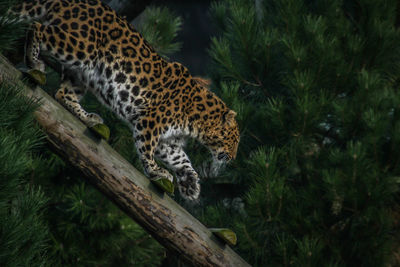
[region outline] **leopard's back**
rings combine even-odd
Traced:
[[[27,14],[33,18],[40,18],[43,25],[51,26],[54,32],[45,49],[59,48],[53,53],[61,58],[60,62],[74,73],[76,78],[89,89],[104,103],[109,106],[122,117],[129,121],[135,120],[137,116],[135,110],[146,111],[150,117],[164,124],[179,124],[184,128],[188,128],[190,123],[201,118],[209,120],[218,115],[212,115],[202,114],[218,106],[216,114],[228,110],[221,100],[198,83],[184,66],[176,62],[168,62],[159,56],[135,28],[108,6],[97,0],[34,0],[25,2],[19,12]],[[165,114],[161,119],[160,114]]]

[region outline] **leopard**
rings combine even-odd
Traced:
[[[236,120],[236,112],[231,109],[214,93],[210,89],[207,80],[191,75],[188,69],[179,62],[170,61],[157,53],[154,49],[132,25],[108,6],[99,0],[27,0],[9,8],[9,13],[16,21],[23,21],[29,24],[25,49],[26,64],[32,69],[45,73],[45,57],[51,58],[60,64],[64,70],[60,84],[54,98],[89,127],[103,123],[103,119],[96,113],[88,113],[79,103],[88,90],[102,103],[128,124],[133,133],[134,143],[146,176],[151,180],[163,178],[174,183],[174,177],[171,172],[175,174],[175,182],[182,197],[188,200],[195,200],[199,198],[200,192],[199,176],[184,149],[187,139],[193,138],[209,149],[212,159],[212,165],[215,170],[236,158],[240,137],[238,124]]]

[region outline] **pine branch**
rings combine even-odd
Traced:
[[[167,8],[165,7],[148,7],[143,13],[143,18],[137,27],[139,31],[144,37],[154,48],[159,54],[165,57],[179,51],[181,47],[181,43],[175,41],[178,33],[181,29],[182,25],[182,18],[176,15]]]

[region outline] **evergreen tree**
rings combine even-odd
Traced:
[[[390,263],[395,246],[393,242],[398,233],[394,220],[394,209],[398,204],[399,163],[400,96],[398,92],[400,68],[400,33],[396,26],[396,1],[285,0],[263,1],[226,0],[213,3],[211,13],[221,34],[212,40],[210,55],[213,59],[212,74],[216,92],[237,112],[242,135],[237,160],[223,172],[223,177],[240,192],[236,195],[245,199],[245,209],[226,208],[222,202],[216,207],[206,208],[202,217],[210,226],[231,226],[238,234],[239,245],[236,249],[251,263],[257,266],[279,266],[283,265],[306,266],[385,266]]]
[[[49,234],[49,230],[44,217],[46,205],[48,200],[41,188],[34,182],[36,178],[35,169],[42,161],[38,153],[43,143],[43,135],[34,123],[33,112],[38,105],[34,101],[23,96],[19,86],[13,86],[0,82],[0,245],[0,266],[45,266],[50,262],[47,254]],[[0,27],[0,53],[10,49],[23,32],[23,25],[12,23]],[[6,8],[5,2],[0,2],[0,25],[6,20],[5,14]],[[7,1],[8,5],[13,1]]]
[[[104,196],[89,184],[85,182],[81,174],[70,166],[62,161],[55,155],[47,151],[41,155],[45,162],[35,170],[42,178],[37,182],[42,185],[49,200],[47,216],[47,221],[49,225],[51,238],[48,253],[55,266],[75,266],[79,265],[88,266],[102,265],[107,266],[158,266],[163,256],[163,248],[155,241],[138,225],[117,208]]]
[[[175,42],[175,38],[177,37],[177,33],[181,30],[182,22],[182,18],[178,16],[165,7],[150,6],[146,8],[142,15],[141,14],[142,20],[138,26],[138,30],[160,55],[166,57],[170,55],[179,51],[181,47],[181,42]]]
[[[0,266],[44,266],[48,260],[47,250],[48,246],[49,232],[44,216],[47,199],[41,189],[34,183],[35,175],[35,167],[42,161],[36,153],[42,142],[42,135],[34,124],[32,113],[36,106],[34,102],[22,96],[18,87],[13,87],[0,83],[0,244]]]

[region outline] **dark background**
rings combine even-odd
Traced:
[[[209,8],[212,1],[208,0],[200,1],[168,1],[158,0],[152,2],[152,5],[168,7],[174,13],[182,18],[183,22],[182,29],[178,34],[177,41],[181,42],[182,46],[180,51],[170,56],[171,60],[180,62],[188,68],[192,75],[206,76],[209,59],[207,51],[210,43],[210,39],[215,33],[214,28],[209,13]],[[140,16],[132,22],[135,25]]]

